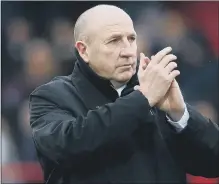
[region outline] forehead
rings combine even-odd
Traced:
[[[120,23],[122,24],[117,23],[119,24],[114,24],[108,25],[102,28],[103,32],[102,36],[105,37],[110,37],[110,36],[118,34],[126,36],[126,35],[135,34],[136,34],[134,28],[132,24],[124,24]]]
[[[127,35],[134,34],[136,35],[134,28],[133,23],[131,19],[132,18],[126,17],[120,17],[118,20],[118,17],[112,17],[108,17],[108,18],[104,20],[103,19],[96,22],[94,30],[95,37],[101,39],[106,39],[114,35]]]

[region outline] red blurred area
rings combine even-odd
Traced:
[[[187,174],[187,178],[188,184],[219,184],[219,178],[210,178],[198,177]]]
[[[204,1],[202,2],[182,2],[177,4],[177,9],[179,9],[183,15],[187,17],[191,20],[191,24],[199,28],[204,32],[210,43],[213,49],[216,56],[219,56],[219,2],[217,1]]]
[[[17,183],[32,182],[43,183],[43,176],[41,168],[39,164],[35,162],[29,162],[27,163],[16,163],[4,165],[2,167],[2,181],[5,183]]]
[[[6,183],[16,182],[20,183],[21,182],[32,182],[43,183],[43,174],[41,168],[39,164],[35,162],[29,162],[27,163],[18,163],[3,165],[2,168],[2,181]],[[197,177],[187,174],[187,176],[188,184],[219,184],[219,178],[212,178],[210,179],[202,177]]]

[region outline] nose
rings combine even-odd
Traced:
[[[135,57],[136,55],[135,50],[129,46],[130,47],[123,48],[121,51],[120,56],[123,57]]]

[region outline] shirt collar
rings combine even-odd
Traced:
[[[117,89],[116,90],[119,96],[121,96],[121,94],[123,90],[124,88],[125,90],[126,85],[123,85],[123,86]]]

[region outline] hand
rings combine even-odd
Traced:
[[[185,110],[185,104],[182,93],[181,92],[180,88],[176,79],[174,79],[170,86],[170,87],[166,94],[160,101],[157,105],[159,109],[163,110],[164,111],[175,121],[179,121],[183,115]],[[155,57],[153,56],[150,58],[152,59]]]
[[[165,96],[158,102],[157,107],[162,110],[166,112],[171,118],[174,121],[179,121],[183,115],[185,110],[185,103],[179,86],[176,80],[177,79],[174,79],[170,86],[170,87]]]
[[[178,65],[174,62],[170,62],[176,59],[176,55],[169,54],[167,54],[171,52],[172,48],[168,47],[159,52],[153,57],[151,61],[148,57],[145,57],[143,53],[141,53],[140,58],[140,63],[138,72],[139,86],[135,86],[135,90],[140,90],[146,98],[147,98],[150,105],[152,107],[160,101],[164,97],[168,90],[172,82],[180,73],[178,70],[174,70],[177,66]]]
[[[179,121],[183,115],[185,110],[185,104],[182,93],[181,92],[180,88],[176,79],[174,79],[170,86],[170,87],[165,95],[156,105],[159,109],[165,111],[170,116],[172,120],[177,121]],[[149,59],[146,64],[147,66],[150,61]],[[152,59],[155,57],[153,56],[150,58]]]

